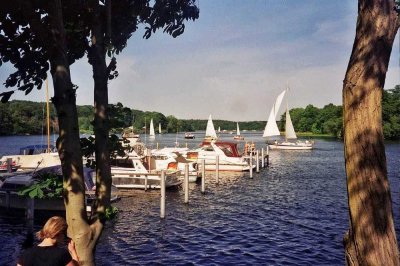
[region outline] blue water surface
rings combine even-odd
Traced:
[[[167,191],[166,219],[159,219],[160,201],[159,191],[133,191],[131,196],[123,198],[115,204],[120,210],[118,218],[106,226],[96,251],[96,265],[344,265],[344,251],[342,243],[343,236],[348,228],[348,214],[346,184],[343,153],[343,143],[337,140],[316,140],[316,148],[311,151],[270,151],[270,165],[250,178],[248,174],[220,173],[220,183],[216,183],[214,172],[206,172],[206,194],[200,192],[200,184],[190,183],[190,204],[184,204],[184,193],[182,189]],[[27,226],[23,219],[3,212],[0,216],[0,240],[3,244],[0,254],[0,264],[15,265],[15,261],[26,238]],[[399,233],[399,188],[399,171],[400,145],[396,143],[387,143],[386,148],[396,228]],[[183,134],[159,135],[154,142],[146,141],[149,146],[172,146],[177,139],[183,147],[186,144],[190,147],[197,145],[202,136],[197,136],[196,140],[183,140]],[[244,133],[245,141],[254,141],[259,149],[264,146],[260,133]],[[33,137],[7,137],[8,147],[15,146],[17,153],[19,139],[35,138]],[[36,217],[34,226],[37,231],[43,223],[44,218]],[[233,135],[224,135],[222,139],[231,140]],[[0,145],[0,154],[7,149]]]

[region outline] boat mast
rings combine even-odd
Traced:
[[[50,118],[49,103],[48,86],[48,79],[46,79],[46,102],[47,120],[47,153],[50,153]]]

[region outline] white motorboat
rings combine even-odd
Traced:
[[[179,170],[181,174],[179,175],[182,177],[184,176],[186,164],[188,165],[189,182],[196,182],[200,176],[197,170],[197,163],[186,159],[182,155],[179,151],[187,151],[187,148],[164,148],[162,149],[155,149],[151,151],[152,164],[155,164],[155,169],[158,170],[176,171]]]
[[[270,149],[289,150],[309,150],[313,149],[314,141],[301,141],[297,140],[297,136],[295,132],[289,111],[288,104],[286,104],[286,112],[285,135],[285,140],[283,141],[276,139],[280,137],[280,132],[277,125],[276,120],[282,101],[288,89],[286,89],[278,96],[271,110],[264,132],[263,137],[265,137]]]
[[[202,160],[205,159],[205,170],[216,170],[216,158],[218,154],[219,170],[222,171],[246,171],[250,170],[250,165],[248,159],[240,155],[237,148],[237,143],[230,142],[226,141],[204,141],[198,149],[190,150],[182,154],[189,160],[196,161],[200,170],[202,166]],[[255,163],[253,163],[253,168],[255,167]]]
[[[16,155],[6,155],[0,158],[0,169],[5,172],[7,167],[9,158],[11,159],[14,172],[15,171],[31,171],[47,167],[55,166],[61,164],[58,153],[54,148],[48,152],[45,145],[29,145],[20,149],[20,154]]]
[[[160,170],[155,169],[155,165],[151,160],[150,156],[141,157],[133,150],[125,157],[119,157],[111,160],[111,168],[112,182],[117,188],[134,189],[141,189],[160,188],[161,174]],[[178,171],[168,171],[165,177],[166,181],[165,183],[167,188],[179,186],[182,182],[178,176]]]
[[[185,139],[195,139],[195,137],[194,133],[188,132],[186,132],[184,136]]]

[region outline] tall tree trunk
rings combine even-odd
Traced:
[[[59,137],[57,141],[57,146],[62,165],[64,180],[64,200],[66,208],[66,215],[68,226],[68,232],[75,242],[81,265],[94,265],[93,252],[94,245],[99,235],[99,231],[96,224],[88,226],[85,204],[85,188],[83,176],[83,167],[79,133],[78,118],[76,104],[76,96],[71,81],[70,72],[65,39],[65,33],[63,24],[61,0],[53,0],[49,2],[49,16],[52,35],[52,40],[47,41],[53,45],[49,49],[51,70],[54,86],[54,95],[53,102],[56,108],[59,121]]]
[[[343,87],[345,163],[346,169],[349,211],[350,219],[350,228],[344,240],[347,265],[399,265],[399,254],[393,220],[392,204],[388,180],[382,124],[382,112],[381,108],[382,94],[394,39],[398,28],[398,15],[395,9],[394,0],[359,0],[356,35]]]
[[[108,76],[109,74],[106,63],[106,53],[104,33],[105,29],[104,25],[109,24],[101,20],[99,1],[91,1],[90,3],[92,12],[91,25],[92,37],[91,44],[88,55],[89,57],[89,62],[92,66],[94,83],[94,103],[95,111],[94,122],[96,169],[96,196],[97,194],[96,209],[97,213],[101,215],[104,214],[105,210],[110,204],[111,186],[112,182],[111,178],[110,161],[110,156],[108,148],[109,125],[108,110]],[[110,2],[106,1],[107,10],[110,8]],[[110,16],[109,12],[107,12],[107,16]]]

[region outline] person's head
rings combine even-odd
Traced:
[[[49,218],[42,229],[38,233],[37,231],[36,235],[39,240],[42,240],[46,238],[50,238],[55,239],[66,236],[68,226],[64,218],[58,216],[54,216],[50,218]]]

